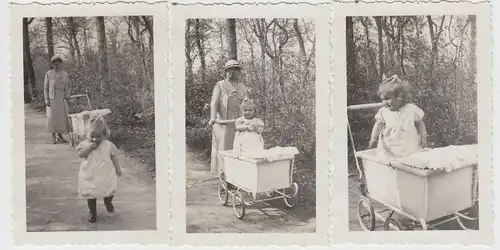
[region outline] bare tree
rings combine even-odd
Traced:
[[[299,44],[300,52],[302,60],[302,66],[306,66],[305,65],[307,61],[307,56],[305,48],[304,42],[301,31],[299,27],[298,19],[296,17],[293,21],[293,25],[297,40]]]
[[[356,84],[355,75],[356,57],[354,39],[353,21],[353,17],[352,16],[348,16],[347,18],[346,16],[346,51],[347,73],[347,78],[348,84]]]
[[[237,49],[237,45],[236,28],[235,19],[227,19],[226,21],[228,29],[227,39],[228,39],[229,58],[235,60],[237,60],[238,56]]]
[[[46,39],[48,51],[49,61],[49,64],[51,59],[54,55],[54,49],[53,30],[52,19],[51,17],[47,17],[45,18],[46,34]]]
[[[100,17],[96,17],[97,27],[97,31],[99,46],[99,66],[101,78],[101,82],[100,86],[101,92],[105,86],[104,87],[104,82],[108,80],[109,78],[109,72],[107,54],[107,48],[106,31],[105,27],[104,18],[103,16],[98,16]]]
[[[196,45],[198,50],[201,66],[201,79],[202,83],[205,83],[206,73],[205,51],[203,45],[204,41],[203,34],[202,28],[203,29],[200,19],[195,19],[195,29]]]
[[[38,94],[32,60],[30,48],[29,31],[29,25],[35,18],[23,18],[23,63],[24,67],[23,71],[24,75],[24,103],[31,103],[32,99],[36,99],[38,96]]]
[[[431,57],[432,58],[431,63],[432,69],[434,65],[436,65],[438,57],[438,47],[439,39],[443,30],[443,26],[445,18],[445,16],[442,16],[441,21],[439,27],[437,25],[432,19],[433,18],[429,15],[428,14],[427,19],[429,27],[429,33],[430,35],[432,52]]]
[[[379,65],[379,69],[378,80],[381,81],[382,77],[385,72],[384,63],[384,51],[383,32],[383,26],[382,17],[378,16],[375,16],[374,18],[376,22],[378,35],[378,53]]]
[[[186,20],[185,33],[185,55],[187,64],[186,69],[186,79],[187,83],[193,83],[193,59],[191,55],[193,49],[191,32],[192,23],[192,19],[188,19]]]
[[[68,30],[70,35],[71,47],[74,52],[72,52],[72,54],[76,59],[76,61],[78,68],[81,64],[81,53],[79,44],[77,38],[77,28],[73,17],[69,17],[67,18],[67,22]],[[75,52],[76,54],[76,55],[74,54]]]

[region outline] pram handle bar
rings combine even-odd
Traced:
[[[349,121],[348,121],[347,125],[348,129],[348,135],[351,142],[352,149],[354,154],[354,157],[360,180],[364,180],[364,174],[359,163],[358,157],[356,155],[356,149],[352,132]],[[382,103],[370,103],[366,104],[362,104],[352,105],[347,107],[347,111],[357,111],[375,109],[383,107],[385,105]]]
[[[349,111],[357,111],[361,110],[374,109],[383,107],[385,105],[382,103],[370,103],[368,104],[361,104],[348,106],[347,109]]]
[[[216,123],[219,124],[224,124],[222,125],[226,124],[235,123],[236,121],[236,119],[233,119],[229,120],[217,120]]]
[[[84,97],[87,99],[88,106],[89,110],[92,110],[92,107],[89,96],[87,95],[89,94],[75,94],[77,95],[72,95],[68,98],[70,99],[74,99]]]

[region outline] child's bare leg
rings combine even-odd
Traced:
[[[87,199],[87,202],[90,213],[89,216],[88,221],[92,223],[97,221],[97,204],[96,199]]]

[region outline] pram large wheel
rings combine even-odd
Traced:
[[[240,191],[236,191],[233,196],[232,198],[232,202],[234,211],[235,214],[238,219],[242,219],[244,217],[245,213],[245,204],[243,196],[241,192]]]
[[[456,220],[460,227],[464,230],[473,230],[477,229],[478,225],[478,207],[476,203],[475,205],[468,209],[465,214],[461,215],[457,215]],[[466,217],[461,217],[464,216]]]
[[[298,184],[294,182],[291,187],[283,190],[283,192],[286,196],[284,197],[284,201],[285,205],[289,208],[293,208],[296,205],[297,201],[298,188]],[[289,197],[286,197],[287,196]]]
[[[363,230],[368,231],[373,231],[375,227],[375,216],[373,207],[370,200],[366,197],[363,197],[359,200],[358,205],[358,220]]]
[[[391,218],[387,219],[384,225],[384,230],[387,231],[400,231],[402,230],[401,227],[397,221]]]
[[[225,181],[221,180],[219,180],[218,187],[218,195],[220,203],[224,206],[227,205],[228,201],[228,195],[229,197],[228,191],[227,184]]]

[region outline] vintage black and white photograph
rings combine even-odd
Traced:
[[[22,19],[23,48],[24,96],[26,215],[26,231],[31,232],[87,231],[156,230],[155,137],[153,42],[153,16],[79,16],[57,17],[26,17]]]
[[[315,23],[313,19],[295,18],[240,18],[234,19],[212,18],[193,18],[185,20],[185,74],[186,214],[186,233],[314,233],[316,229],[316,76]]]
[[[477,230],[484,225],[479,225],[478,181],[478,167],[490,169],[490,166],[478,166],[479,153],[478,128],[478,91],[476,50],[477,46],[477,33],[476,15],[409,15],[405,16],[346,16],[347,115],[348,119],[348,167],[349,231],[448,230]]]

